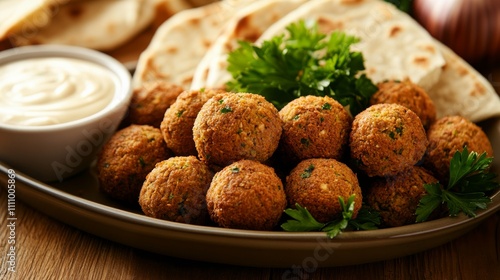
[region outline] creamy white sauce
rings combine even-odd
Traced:
[[[97,64],[77,59],[57,57],[49,57],[47,58],[34,58],[0,65],[0,122],[11,125],[38,126],[52,125],[74,121],[95,114],[107,106],[113,99],[115,91],[115,77],[109,70]]]

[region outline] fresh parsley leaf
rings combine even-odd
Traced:
[[[302,207],[298,204],[295,205],[296,209],[287,208],[284,212],[293,219],[285,222],[280,226],[286,231],[322,231],[326,232],[329,238],[333,238],[349,227],[351,227],[357,230],[362,229],[366,230],[373,229],[377,229],[376,225],[380,225],[380,218],[377,212],[367,208],[362,207],[358,214],[356,219],[352,219],[354,212],[355,200],[355,195],[351,195],[347,201],[347,203],[345,203],[343,198],[339,196],[339,200],[342,210],[341,218],[325,223],[320,223],[314,218],[306,208]]]
[[[319,222],[313,218],[309,211],[298,204],[296,204],[294,209],[288,208],[284,212],[295,220],[289,220],[280,226],[286,231],[315,231],[320,230],[326,225]]]
[[[461,151],[455,153],[450,162],[450,174],[447,186],[443,188],[439,183],[429,184],[424,184],[427,194],[421,198],[416,211],[417,216],[416,221],[421,222],[426,221],[431,214],[442,204],[446,205],[449,216],[455,216],[462,212],[470,217],[475,217],[477,209],[486,209],[491,200],[487,195],[487,192],[497,189],[500,185],[496,180],[497,175],[488,172],[494,158],[487,157],[486,153],[479,154],[473,151],[469,152],[467,146]]]
[[[381,222],[380,213],[371,208],[365,205],[362,205],[360,209],[356,218],[349,221],[349,227],[354,229],[357,230],[372,230],[377,229]]]
[[[259,47],[243,41],[239,41],[239,47],[228,55],[228,70],[234,78],[225,85],[231,91],[250,92],[262,95],[279,109],[298,97],[307,95],[330,96],[350,110],[351,114],[355,115],[369,106],[369,99],[378,89],[366,75],[360,73],[365,67],[362,53],[350,51],[350,47],[359,42],[359,38],[340,32],[336,32],[326,35],[319,32],[317,24],[308,24],[302,20],[285,27],[289,34],[274,37],[266,41]]]

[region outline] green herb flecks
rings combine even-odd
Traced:
[[[311,176],[312,172],[314,169],[315,168],[313,164],[310,164],[303,172],[300,176],[302,177],[300,178],[306,179],[304,178],[309,178]]]
[[[496,180],[497,175],[488,172],[493,158],[487,157],[486,153],[479,154],[473,151],[469,152],[466,146],[461,152],[457,150],[450,162],[450,170],[449,181],[446,187],[442,187],[439,183],[429,184],[424,184],[427,193],[420,201],[416,211],[416,221],[421,222],[426,221],[431,214],[441,205],[444,204],[449,216],[456,216],[461,212],[470,217],[475,217],[477,209],[486,209],[491,200],[486,194],[500,187],[500,185]]]
[[[293,219],[285,222],[280,226],[286,231],[322,231],[326,232],[329,238],[333,238],[349,227],[355,230],[365,230],[376,229],[379,224],[380,226],[380,218],[377,212],[362,207],[355,220],[353,218],[355,202],[354,203],[355,195],[351,195],[346,204],[343,198],[339,196],[339,200],[342,210],[341,218],[325,223],[318,222],[310,213],[307,209],[296,203],[296,209],[287,208],[284,212]]]
[[[226,114],[227,113],[232,112],[232,108],[228,106],[223,107],[220,111],[222,114]]]
[[[307,95],[330,96],[338,101],[355,115],[369,106],[370,97],[376,92],[377,88],[366,75],[359,73],[365,69],[363,55],[359,52],[353,52],[349,49],[353,44],[358,43],[359,39],[341,32],[336,32],[326,35],[319,32],[317,24],[307,24],[304,20],[287,26],[288,35],[277,36],[265,42],[259,47],[244,41],[239,41],[239,47],[228,55],[228,70],[234,78],[227,83],[227,88],[232,91],[256,93],[262,95],[279,109],[298,97]]]

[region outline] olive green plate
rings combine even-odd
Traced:
[[[103,238],[148,251],[180,258],[237,265],[273,267],[309,266],[338,266],[358,264],[385,260],[421,252],[448,242],[471,230],[485,219],[500,209],[500,191],[493,195],[492,202],[486,210],[480,211],[476,218],[468,218],[462,215],[455,217],[449,217],[423,223],[394,228],[369,231],[345,232],[334,239],[327,239],[325,233],[296,233],[238,230],[201,226],[189,225],[150,218],[143,215],[136,209],[127,209],[103,196],[98,190],[98,184],[91,167],[88,171],[61,183],[47,185],[16,171],[16,196],[36,209],[62,222]],[[500,155],[500,119],[494,119],[483,125],[494,147],[495,154]],[[7,172],[9,167],[0,163],[0,181],[3,187],[7,186]],[[493,168],[496,173],[500,173],[500,156],[495,161]]]

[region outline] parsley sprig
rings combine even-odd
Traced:
[[[475,217],[477,209],[486,209],[491,200],[486,194],[500,187],[500,185],[496,180],[496,174],[490,173],[489,168],[494,158],[487,157],[486,153],[479,154],[473,151],[469,152],[466,146],[461,152],[457,150],[450,162],[450,169],[449,182],[444,189],[439,183],[427,184],[423,185],[428,193],[422,197],[416,211],[416,221],[421,222],[426,221],[431,214],[444,203],[450,216],[455,216],[462,212],[470,217]]]
[[[280,226],[286,231],[321,231],[326,232],[329,238],[333,238],[349,227],[358,230],[367,230],[376,229],[379,224],[380,226],[380,217],[377,212],[371,210],[363,206],[358,213],[356,219],[352,218],[354,211],[354,201],[355,195],[351,195],[346,204],[343,198],[339,196],[339,200],[342,210],[341,218],[325,223],[318,222],[310,213],[307,209],[297,204],[295,205],[296,209],[289,208],[285,210],[285,213],[293,219],[285,222]]]
[[[333,32],[328,35],[319,33],[317,23],[309,24],[302,20],[285,27],[289,36],[282,35],[274,37],[262,43],[261,48],[245,41],[240,41],[238,48],[228,55],[228,70],[234,78],[226,84],[230,91],[250,92],[262,95],[280,109],[295,98],[306,95],[329,96],[335,99],[350,110],[351,114],[355,115],[366,108],[369,104],[370,98],[378,89],[365,74],[359,74],[365,69],[363,56],[361,52],[354,52],[350,50],[351,45],[359,42],[359,38],[340,32]]]

